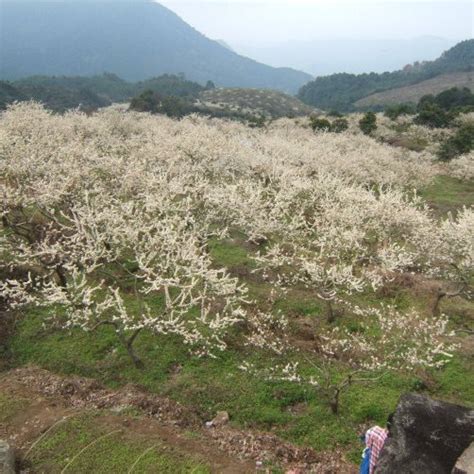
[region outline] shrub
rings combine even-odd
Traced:
[[[337,133],[339,133],[343,132],[348,129],[349,125],[347,119],[343,118],[339,118],[335,120],[334,120],[331,126],[331,131]]]
[[[262,128],[264,127],[266,123],[265,118],[264,116],[259,115],[257,116],[250,116],[248,120],[248,123],[249,127],[254,128]]]
[[[146,90],[140,94],[132,99],[129,106],[130,110],[141,112],[157,113],[161,101],[161,97],[156,93],[151,90]]]
[[[359,126],[362,132],[366,135],[371,135],[377,128],[376,120],[376,116],[374,112],[367,112],[359,122]]]
[[[460,107],[470,106],[474,105],[474,96],[468,87],[459,89],[459,88],[454,87],[440,93],[435,97],[435,101],[437,105],[446,110],[451,110]]]
[[[331,123],[326,119],[321,119],[317,117],[310,117],[310,125],[314,132],[315,131],[317,130],[322,131],[330,131],[331,129]]]
[[[451,122],[453,117],[450,113],[445,111],[438,105],[428,100],[424,100],[426,101],[420,103],[418,108],[419,112],[414,121],[415,123],[433,128],[445,128],[449,126]]]
[[[394,105],[386,108],[384,114],[384,115],[393,120],[395,120],[401,115],[410,115],[415,114],[416,111],[414,106],[411,104],[397,104],[399,105]]]
[[[438,155],[439,159],[443,161],[449,161],[458,156],[469,152],[474,149],[474,123],[466,123],[461,126],[452,137],[445,141],[441,146]]]

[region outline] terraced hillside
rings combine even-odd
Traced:
[[[423,81],[419,83],[403,87],[396,88],[373,94],[359,100],[355,103],[356,107],[367,107],[379,105],[387,105],[401,103],[406,103],[410,102],[417,103],[421,97],[427,94],[431,94],[435,95],[443,91],[453,87],[459,87],[457,88],[467,87],[474,91],[474,72],[460,72],[449,74],[445,74]]]

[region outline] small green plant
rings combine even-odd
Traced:
[[[376,116],[374,112],[367,112],[359,122],[359,126],[362,132],[366,135],[371,135],[377,128],[376,120]]]

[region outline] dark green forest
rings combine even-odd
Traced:
[[[48,108],[57,112],[63,112],[71,108],[79,107],[86,112],[118,102],[125,102],[147,90],[166,97],[171,96],[182,98],[196,98],[200,92],[214,85],[210,82],[206,87],[187,79],[182,75],[165,75],[134,83],[128,82],[113,74],[105,73],[105,74],[89,77],[59,77],[35,76],[14,81],[0,81],[0,109],[5,109],[8,104],[17,101],[34,100],[42,103]]]

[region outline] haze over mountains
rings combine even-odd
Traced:
[[[109,72],[131,81],[141,80],[167,73],[184,73],[188,78],[201,83],[211,80],[218,86],[268,88],[294,93],[312,77],[308,74],[288,68],[273,68],[237,54],[215,41],[209,39],[186,23],[170,10],[157,3],[147,2],[93,2],[89,1],[41,2],[28,0],[19,2],[7,1],[1,2],[0,53],[0,79],[14,79],[34,75],[52,75],[87,76]]]
[[[316,76],[320,76],[343,72],[356,74],[374,72],[379,73],[401,69],[406,65],[419,61],[434,60],[462,39],[456,40],[433,36],[424,36],[408,39],[359,39],[349,38],[333,39],[329,38],[306,41],[270,42],[266,45],[241,43],[230,43],[234,50],[239,53],[275,67],[283,65],[301,70]]]

